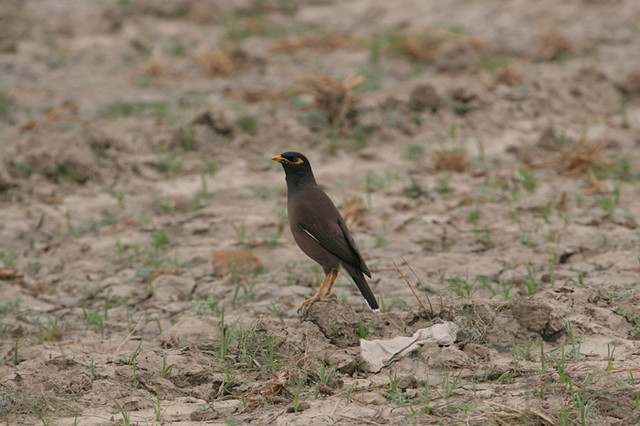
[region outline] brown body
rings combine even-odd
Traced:
[[[345,273],[357,286],[371,309],[379,309],[374,295],[363,275],[371,276],[370,271],[362,258],[350,233],[342,217],[330,199],[316,183],[308,160],[301,154],[294,152],[288,152],[272,158],[281,163],[285,169],[288,192],[288,219],[294,239],[303,252],[323,267],[325,278],[319,291],[311,300],[309,304],[317,300],[325,300],[329,295],[339,270],[343,269]],[[329,286],[325,298],[319,297],[327,282]]]
[[[364,272],[370,277],[370,272],[361,257],[346,225],[337,209],[326,194],[316,185],[299,191],[292,196],[293,200],[288,201],[288,213],[289,223],[294,239],[302,251],[322,266],[325,274],[340,269],[341,264],[345,263]],[[315,236],[319,226],[322,226],[323,243],[330,248],[325,249]],[[310,202],[297,202],[294,198],[304,198]]]

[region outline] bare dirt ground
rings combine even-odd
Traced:
[[[0,2],[0,415],[6,424],[149,424],[160,423],[349,424],[430,423],[501,424],[631,424],[640,422],[640,279],[638,215],[640,211],[640,3],[635,0],[280,1],[150,0],[15,0]],[[341,277],[335,289],[336,302],[318,304],[299,316],[297,306],[318,287],[322,272],[297,249],[286,225],[284,172],[269,157],[288,150],[303,151],[311,161],[317,178],[345,215],[373,275],[371,283],[384,312],[370,313],[354,286]],[[359,339],[391,339],[443,321],[458,324],[455,344],[423,346],[374,373],[365,370]],[[394,261],[417,292],[414,296]]]

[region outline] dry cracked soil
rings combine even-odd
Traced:
[[[640,3],[635,0],[408,0],[393,2],[378,0],[169,0],[13,0],[0,2],[0,416],[6,424],[596,424],[640,423],[640,188]],[[298,314],[298,305],[320,285],[322,271],[299,251],[288,231],[284,172],[270,157],[288,150],[305,152],[318,180],[343,213],[372,272],[371,284],[383,311],[370,313],[354,285],[339,277],[334,298]],[[366,370],[359,339],[392,339],[445,321],[458,325],[453,343],[421,346],[386,363],[378,373]]]

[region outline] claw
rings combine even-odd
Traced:
[[[331,297],[324,297],[316,295],[313,296],[309,296],[305,298],[307,299],[302,303],[298,309],[298,312],[303,311],[301,310],[307,309],[307,310],[315,303],[320,301],[321,302],[329,302],[335,299]]]
[[[306,297],[306,299],[300,306],[297,311],[299,313],[301,310],[306,309],[308,310],[314,303],[318,301],[327,302],[332,301],[336,296],[330,296],[331,290],[338,274],[338,271],[332,271],[326,275],[319,289],[315,295]],[[329,281],[329,286],[324,296],[321,295],[324,289]]]

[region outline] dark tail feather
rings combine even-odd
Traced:
[[[362,272],[362,271],[356,269],[349,265],[343,265],[343,267],[348,274],[352,279],[360,291],[362,295],[366,301],[369,307],[374,311],[379,309],[379,307],[376,299]]]

